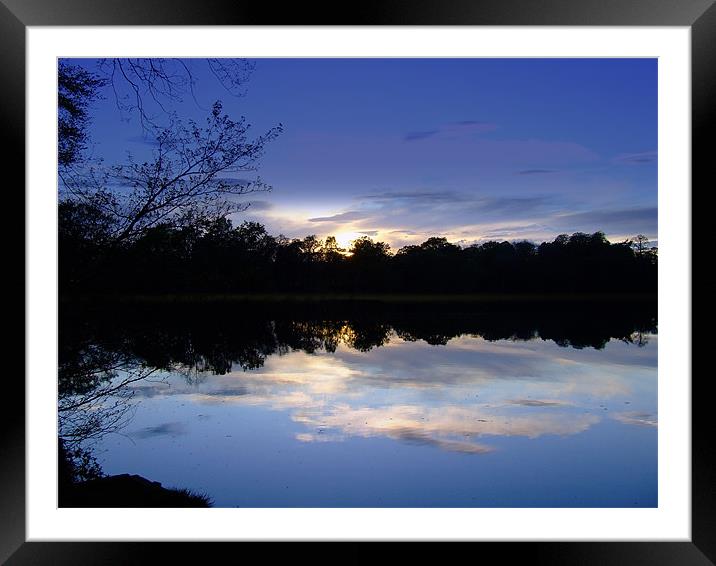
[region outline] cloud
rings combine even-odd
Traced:
[[[271,203],[266,201],[250,201],[248,204],[252,210],[257,211],[261,211],[270,210],[275,206]]]
[[[654,427],[658,426],[657,416],[650,413],[632,412],[621,413],[613,414],[612,418],[626,424],[639,426]]]
[[[520,175],[533,175],[548,174],[557,173],[557,170],[547,169],[528,169],[526,170],[519,171],[515,174]]]
[[[464,200],[465,196],[454,191],[440,190],[431,191],[429,190],[417,190],[413,191],[388,191],[364,195],[357,197],[360,199],[382,201],[418,201],[433,202],[437,201],[458,202]]]
[[[474,442],[453,440],[441,438],[435,438],[422,431],[410,428],[406,428],[403,430],[397,430],[388,436],[395,439],[413,444],[432,446],[453,452],[458,452],[470,454],[484,454],[494,451],[493,447],[483,444]]]
[[[346,404],[337,404],[327,411],[295,414],[293,420],[309,427],[315,427],[330,434],[334,430],[339,436],[386,437],[401,441],[435,446],[446,450],[477,454],[490,452],[494,448],[472,439],[484,436],[520,436],[530,438],[537,438],[544,435],[571,435],[583,432],[601,420],[596,415],[549,414],[509,416],[492,414],[480,406],[446,406],[428,407],[416,405],[396,405],[380,407],[352,407]]]
[[[403,136],[403,141],[408,142],[412,142],[437,137],[454,137],[457,135],[465,135],[488,132],[495,130],[498,127],[492,123],[482,121],[470,120],[464,120],[444,124],[434,129],[409,132]]]
[[[414,191],[388,191],[360,196],[358,198],[373,204],[377,202],[378,207],[366,212],[366,216],[370,214],[372,222],[385,225],[396,215],[410,217],[418,221],[422,220],[419,213],[425,213],[428,219],[442,223],[445,231],[449,231],[454,224],[459,223],[462,219],[473,220],[478,213],[483,221],[486,217],[503,216],[515,217],[534,214],[536,210],[555,203],[557,198],[553,195],[517,196],[488,196],[448,190],[439,190],[433,191],[418,190]],[[422,232],[406,229],[390,230],[394,233],[417,234]],[[453,222],[447,222],[450,216]],[[440,216],[448,217],[440,219]]]
[[[135,396],[146,398],[150,398],[166,394],[170,388],[169,383],[151,383],[149,384],[143,382],[132,388],[133,394]]]
[[[497,127],[493,124],[487,122],[471,120],[466,120],[462,121],[454,122],[448,124],[448,126],[469,127],[475,127],[495,129],[493,128]]]
[[[619,155],[613,160],[619,163],[634,164],[640,164],[653,163],[657,162],[658,156],[657,151],[648,151],[646,152],[622,154]]]
[[[565,403],[561,401],[553,400],[547,400],[525,399],[516,399],[512,400],[508,400],[507,403],[517,405],[532,407],[559,406],[565,405]]]
[[[466,454],[486,454],[494,449],[486,438],[511,437],[537,438],[546,435],[575,435],[585,431],[606,417],[594,404],[634,394],[633,384],[656,378],[656,345],[643,349],[614,341],[606,360],[603,352],[564,349],[538,339],[524,343],[501,340],[493,342],[467,335],[452,339],[447,347],[434,347],[392,336],[389,345],[364,353],[339,344],[334,353],[317,352],[313,355],[298,351],[268,357],[263,368],[210,376],[198,386],[185,382],[179,374],[172,377],[164,395],[185,395],[190,401],[209,405],[232,404],[284,411],[300,426],[293,437],[302,442],[337,442],[352,437],[379,437]],[[186,433],[186,429],[176,422],[144,428],[134,435],[140,438]],[[626,424],[656,427],[656,418],[645,411],[609,415]]]
[[[542,207],[553,203],[555,198],[546,194],[541,196],[527,197],[498,197],[479,199],[475,201],[477,209],[482,212],[487,212],[505,214],[509,214],[513,217],[520,214],[533,213],[536,208]]]
[[[563,214],[552,218],[548,223],[559,229],[566,229],[570,231],[583,231],[590,232],[596,230],[602,230],[608,233],[648,233],[655,234],[657,230],[658,218],[658,207],[642,207],[638,208],[607,210],[598,210],[575,213]]]
[[[369,215],[365,212],[361,211],[346,211],[348,212],[339,213],[331,216],[323,217],[316,217],[307,219],[310,222],[344,222],[362,219],[367,217]]]
[[[369,236],[386,242],[396,249],[409,244],[417,244],[432,236],[443,236],[454,242],[472,243],[493,239],[523,240],[527,239],[537,242],[553,239],[558,233],[603,230],[608,236],[619,238],[626,234],[644,233],[652,237],[655,225],[649,218],[656,218],[655,208],[571,212],[572,203],[557,192],[523,193],[513,191],[505,194],[442,189],[384,190],[356,195],[347,208],[333,214],[302,219],[296,215],[284,217],[283,212],[272,210],[265,216],[267,225],[278,220],[282,225],[277,229],[283,233],[287,226],[292,230],[290,236],[299,237],[319,230],[318,237],[334,235],[338,232]]]
[[[452,242],[461,242],[465,245],[495,239],[515,241],[528,239],[536,243],[552,240],[557,234],[564,233],[603,231],[613,242],[641,233],[652,239],[656,237],[658,215],[656,206],[648,206],[614,209],[595,206],[590,210],[588,202],[571,200],[556,189],[537,193],[533,190],[528,193],[524,191],[496,192],[422,188],[399,190],[388,189],[356,195],[346,208],[337,210],[332,214],[302,218],[295,213],[274,209],[256,212],[254,218],[262,222],[274,233],[282,233],[294,238],[314,233],[320,238],[338,234],[366,235],[386,242],[396,249],[408,245],[421,243],[431,236],[443,236]]]
[[[166,435],[170,436],[183,435],[188,433],[184,424],[179,422],[171,422],[145,428],[133,433],[132,436],[143,439]]]
[[[345,437],[338,435],[333,435],[324,434],[321,430],[317,433],[297,433],[295,436],[296,440],[303,442],[338,442],[343,441]]]
[[[241,396],[250,395],[251,393],[246,386],[242,385],[235,385],[231,384],[233,385],[222,388],[211,388],[211,396],[224,397],[234,397]]]
[[[388,233],[391,234],[403,234],[413,236],[419,236],[424,235],[420,232],[413,230],[404,229],[400,229],[398,230],[392,230]]]
[[[519,238],[526,233],[544,232],[547,228],[541,224],[523,224],[521,225],[515,225],[508,228],[504,228],[488,229],[482,232],[483,239],[492,239],[496,238],[511,239]]]
[[[412,141],[424,139],[431,137],[437,134],[440,130],[430,130],[426,131],[412,132],[407,133],[404,137],[404,141]]]
[[[136,144],[140,144],[152,147],[158,147],[159,145],[158,141],[155,138],[146,136],[130,136],[125,138],[127,142]]]

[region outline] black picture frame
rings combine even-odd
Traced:
[[[711,132],[716,98],[716,6],[713,0],[670,1],[660,0],[458,0],[368,1],[352,4],[337,3],[287,3],[279,8],[268,2],[262,4],[228,0],[85,0],[0,0],[0,81],[3,103],[0,107],[5,144],[4,157],[8,166],[25,162],[25,35],[27,26],[152,25],[440,25],[687,26],[691,31],[692,79],[692,186],[706,187],[706,178],[713,168],[707,137]],[[0,451],[0,560],[12,564],[99,564],[161,562],[170,562],[174,553],[183,561],[212,563],[237,543],[153,543],[25,542],[25,433],[24,384],[14,368],[6,370],[4,397],[9,400],[0,416],[2,420]],[[692,382],[692,537],[690,542],[519,542],[481,543],[479,558],[495,554],[502,562],[525,561],[549,564],[596,564],[703,565],[716,563],[716,477],[713,464],[714,443],[710,437],[710,400],[706,389],[710,371],[699,376],[694,371]],[[6,172],[17,180],[7,185],[6,195],[14,191],[17,200],[8,216],[21,216],[14,211],[26,210],[18,186],[25,186],[24,169]],[[350,556],[354,561],[370,551],[371,545],[360,545],[356,550],[333,557]],[[692,379],[687,374],[669,379]],[[692,241],[697,241],[692,222]]]

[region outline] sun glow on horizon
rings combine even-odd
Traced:
[[[336,241],[339,247],[344,248],[347,252],[352,246],[352,242],[357,239],[364,235],[359,232],[355,231],[342,231],[335,234]]]

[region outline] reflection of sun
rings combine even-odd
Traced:
[[[351,243],[362,235],[357,232],[353,231],[343,231],[335,234],[336,240],[339,247],[344,248],[347,252],[351,247]]]

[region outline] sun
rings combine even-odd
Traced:
[[[335,234],[336,241],[339,247],[343,248],[347,251],[351,248],[351,244],[354,240],[358,239],[361,235],[360,233],[353,231],[343,231]]]

